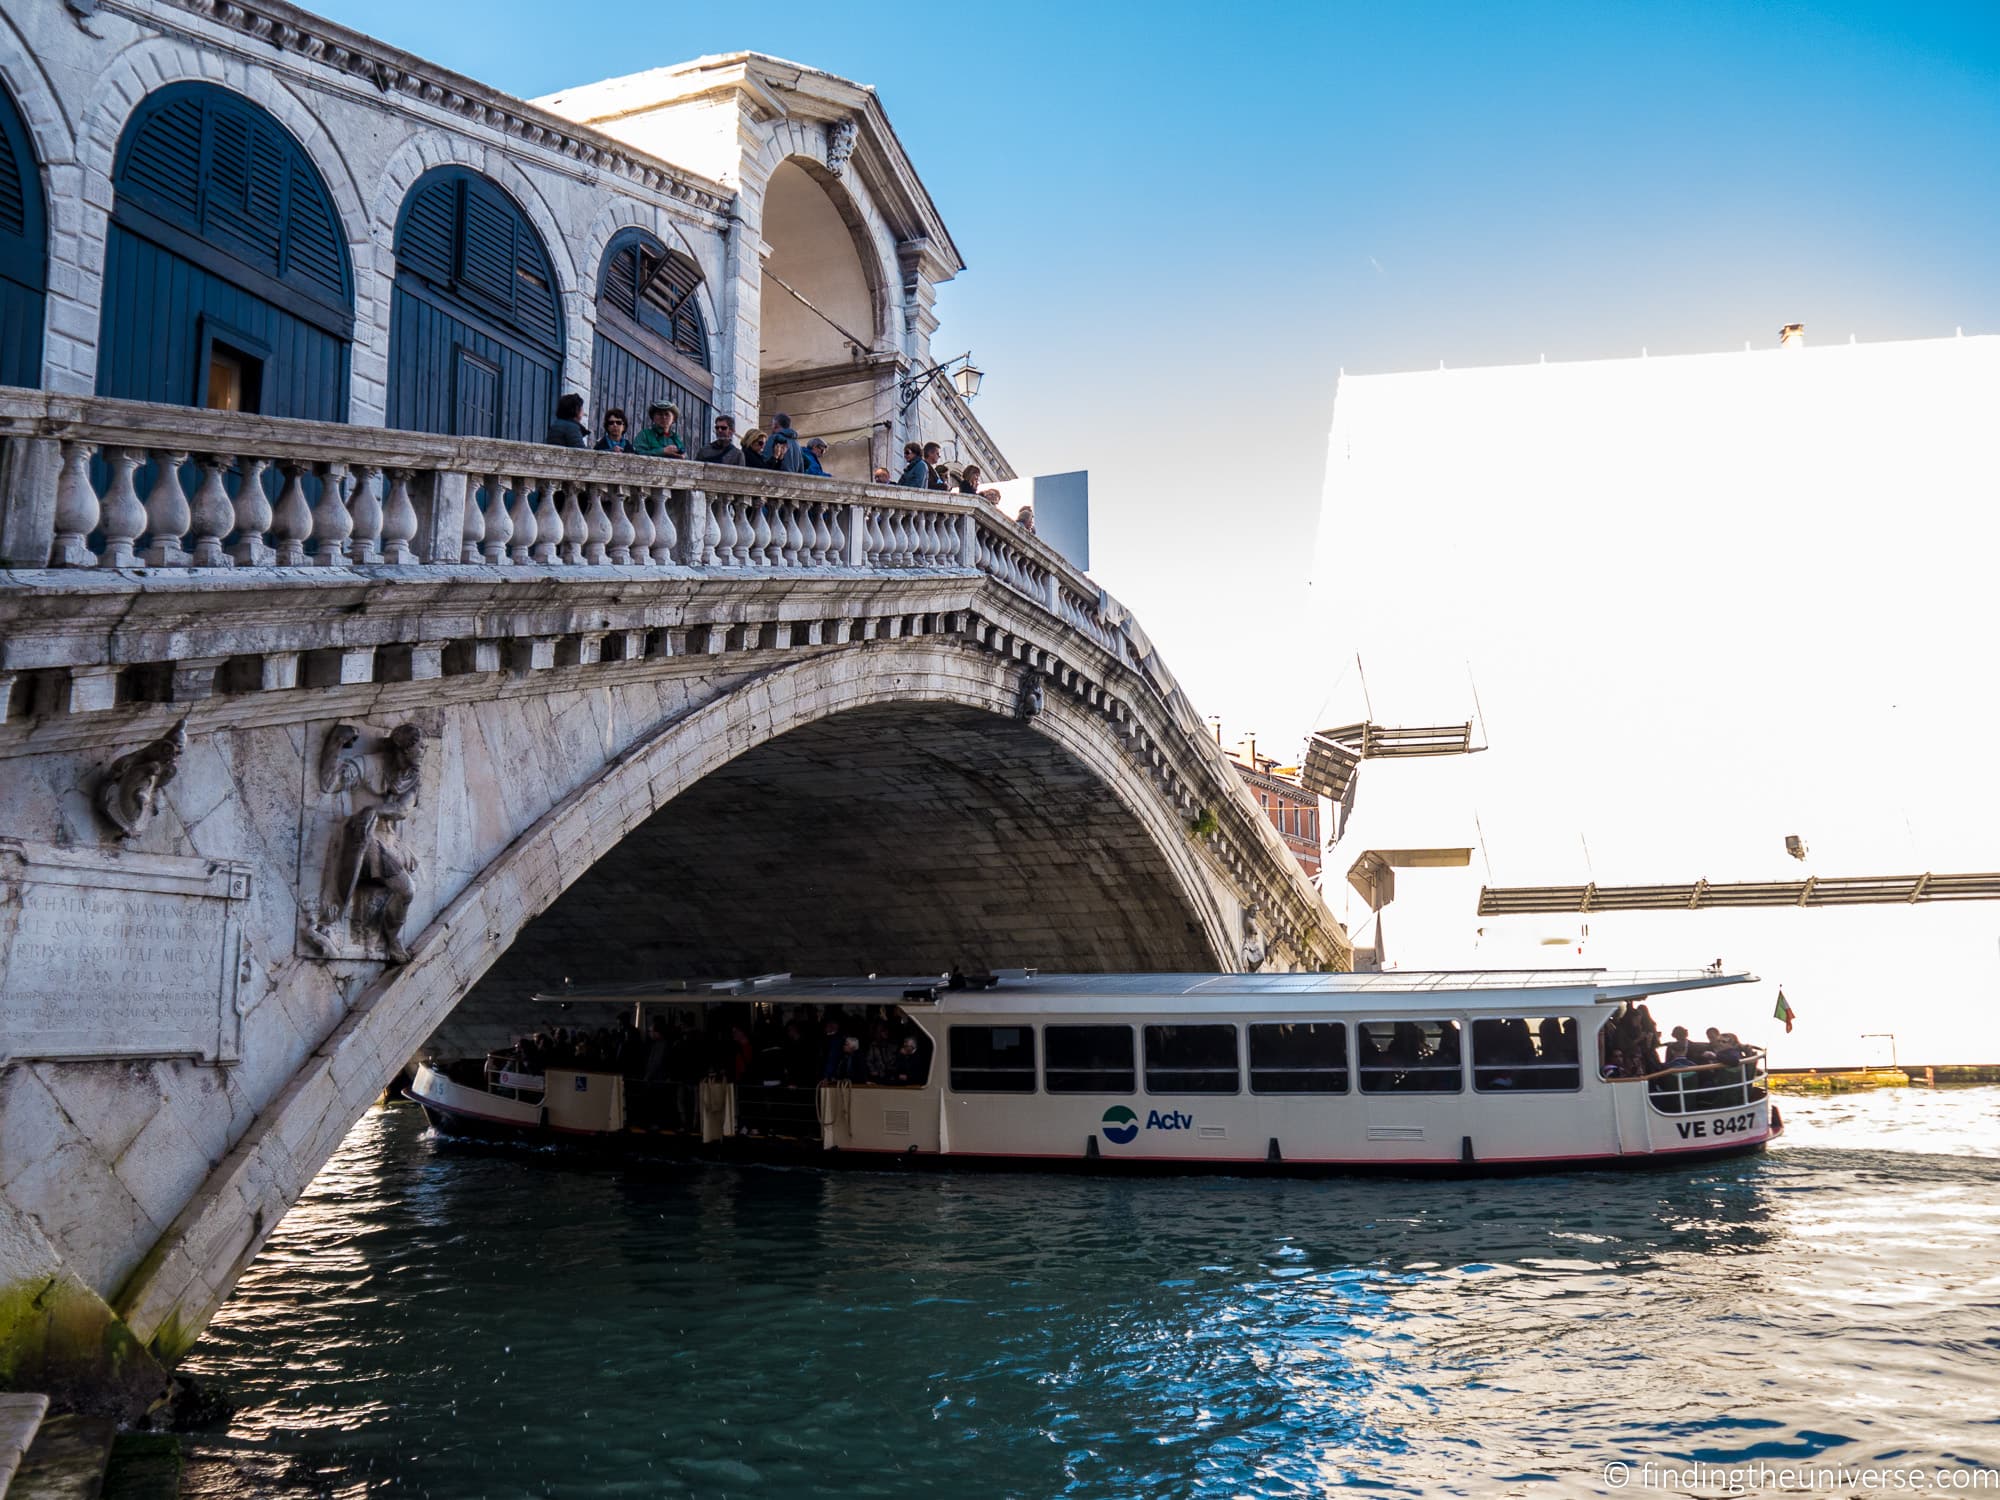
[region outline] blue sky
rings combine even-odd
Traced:
[[[1269,645],[1305,580],[1318,516],[1337,373],[1700,351],[1769,345],[1782,322],[1805,321],[1814,341],[1877,340],[2000,330],[2000,5],[1607,3],[1226,5],[747,3],[671,7],[319,0],[338,19],[522,96],[711,52],[760,49],[874,84],[971,267],[941,295],[940,354],[970,348],[987,373],[980,413],[1022,473],[1091,469],[1096,574],[1138,610],[1201,707],[1266,732],[1302,729],[1334,671]]]

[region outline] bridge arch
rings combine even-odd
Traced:
[[[762,201],[761,233],[771,252],[764,265],[759,342],[760,419],[785,411],[802,434],[828,439],[827,468],[838,477],[866,479],[879,457],[874,435],[885,391],[880,359],[893,346],[890,289],[895,284],[863,205],[845,182],[814,157],[791,154],[772,166]]]
[[[628,842],[637,834],[640,855],[676,857],[731,821],[749,836],[744,864],[686,913],[689,923],[740,908],[721,928],[726,957],[760,962],[800,934],[821,944],[816,962],[919,959],[1037,962],[1041,953],[1102,967],[1219,968],[1234,961],[1236,913],[1167,801],[1101,716],[1054,693],[1031,723],[1017,718],[1019,668],[938,635],[816,655],[762,674],[666,723],[560,801],[504,849],[411,941],[412,961],[382,973],[355,998],[345,1019],[262,1111],[120,1291],[113,1310],[167,1361],[176,1360],[222,1303],[257,1249],[380,1091],[489,974],[500,982],[499,1009],[477,1021],[502,1027],[549,956],[571,942],[603,942],[615,921],[628,965],[653,971],[710,967],[692,945],[634,941],[658,915],[621,898],[636,863]],[[1000,918],[951,951],[934,910],[863,933],[853,960],[824,941],[853,913],[830,888],[815,889],[771,841],[819,790],[834,798],[862,787],[880,809],[910,798],[920,811],[876,835],[910,861],[913,901],[940,904],[933,881],[952,845],[915,857],[908,837],[928,807],[990,886]],[[1092,802],[1101,809],[1084,834],[1098,846],[1066,871],[1052,864],[1037,832],[1059,826],[1077,844],[1075,818]],[[796,782],[806,783],[789,807],[750,808],[743,799],[769,781]],[[942,907],[977,921],[986,890],[977,872]],[[554,949],[507,957],[536,922],[553,923]],[[1050,920],[1033,923],[1031,881],[1041,872]],[[1091,928],[1075,947],[1057,949],[1059,926]],[[773,913],[813,910],[819,913],[786,929]],[[678,867],[667,879],[696,882],[715,873]],[[741,899],[748,878],[764,882],[757,902]],[[1023,789],[1054,788],[1040,806]]]

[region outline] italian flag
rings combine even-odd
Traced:
[[[1774,1018],[1783,1022],[1787,1033],[1792,1031],[1796,1013],[1784,995],[1781,988],[1778,994],[1774,1014]]]

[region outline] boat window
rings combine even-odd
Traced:
[[[1462,1087],[1461,1071],[1462,1045],[1459,1023],[1453,1020],[1364,1021],[1357,1024],[1357,1068],[1362,1092],[1459,1092]]]
[[[1050,1025],[1043,1027],[1045,1056],[1044,1083],[1049,1093],[1133,1093],[1137,1084],[1132,1027],[1121,1025]]]
[[[1346,1093],[1349,1086],[1344,1024],[1336,1021],[1252,1024],[1249,1028],[1250,1082],[1252,1093]]]
[[[1576,1020],[1556,1017],[1479,1018],[1472,1023],[1474,1089],[1483,1092],[1572,1091],[1581,1088]]]
[[[950,1089],[956,1093],[1033,1093],[1035,1089],[1035,1053],[1033,1029],[1025,1026],[952,1025],[948,1034]]]
[[[1147,1091],[1151,1093],[1235,1094],[1240,1091],[1236,1027],[1226,1024],[1197,1025],[1149,1025],[1144,1028]]]

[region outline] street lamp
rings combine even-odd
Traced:
[[[974,365],[969,352],[941,362],[902,381],[900,411],[907,411],[935,379],[949,372],[955,387],[962,398],[968,401],[977,396],[984,374]]]

